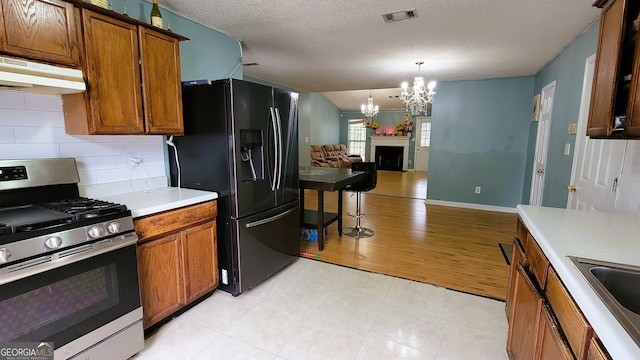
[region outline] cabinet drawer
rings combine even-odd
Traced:
[[[523,247],[526,245],[527,239],[528,230],[520,217],[518,217],[517,222],[517,236]]]
[[[529,270],[535,277],[540,289],[545,289],[545,284],[549,267],[549,263],[534,239],[531,234],[527,234],[527,240],[525,246],[526,255],[528,260],[529,266]]]
[[[170,232],[174,232],[194,225],[215,219],[217,212],[217,204],[214,200],[198,204],[164,212],[135,220],[135,228],[139,238],[139,243],[147,241]]]
[[[592,334],[592,329],[563,285],[554,270],[550,269],[546,286],[545,294],[550,305],[566,337],[573,352],[577,359],[584,359]]]

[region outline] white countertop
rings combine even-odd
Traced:
[[[101,196],[100,199],[103,200],[126,205],[131,211],[134,219],[140,217],[207,201],[217,199],[218,197],[217,193],[205,191],[171,187],[155,188],[148,191],[133,192],[107,196]]]
[[[561,279],[613,359],[640,359],[640,348],[626,332],[592,289],[588,283],[567,256],[575,256],[592,259],[640,266],[640,218],[632,215],[572,210],[522,205],[517,205],[518,213]]]

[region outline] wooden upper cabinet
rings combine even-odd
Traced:
[[[79,67],[80,63],[79,34],[79,11],[73,4],[58,0],[0,0],[0,52],[13,56],[53,63],[68,65],[74,67]]]
[[[140,57],[142,69],[142,92],[146,122],[146,134],[183,134],[182,100],[179,52],[179,40],[143,27],[139,27],[140,51]]]
[[[64,95],[62,98],[66,133],[77,135],[106,135],[151,134],[180,135],[184,134],[183,127],[179,41],[188,39],[161,29],[156,29],[131,18],[105,10],[90,8],[82,8],[82,15],[84,54],[83,62],[87,81],[87,92],[83,94]]]
[[[83,11],[84,38],[86,58],[86,72],[88,84],[89,111],[87,132],[91,134],[144,134],[143,106],[142,104],[140,68],[138,62],[138,43],[137,26],[91,11]]]
[[[633,0],[597,0],[594,5],[602,9],[594,74],[587,131],[587,135],[594,138],[627,139],[640,137],[640,80],[640,50],[637,23],[638,16],[640,12],[640,2]]]

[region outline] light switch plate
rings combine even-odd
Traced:
[[[570,123],[568,127],[568,133],[572,135],[576,135],[577,133],[577,123]]]
[[[567,156],[571,155],[570,154],[571,144],[569,143],[565,143],[564,151],[564,155]]]

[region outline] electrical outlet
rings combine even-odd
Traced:
[[[142,160],[139,155],[140,154],[128,154],[128,158],[129,164],[131,167],[135,167],[139,166],[142,162]]]
[[[481,192],[481,187],[479,186],[478,185],[475,189],[475,194],[480,194]]]

